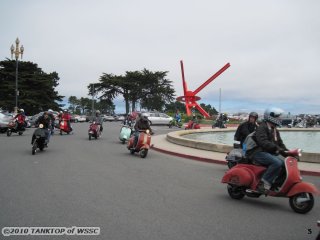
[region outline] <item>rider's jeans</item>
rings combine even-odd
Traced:
[[[135,139],[134,137],[134,143],[133,148],[135,148],[137,146],[139,135],[140,134],[139,131],[135,131],[134,134]]]
[[[267,170],[265,172],[262,177],[262,179],[266,181],[267,181],[271,186],[276,178],[277,178],[281,171],[281,169],[284,165],[284,161],[279,157],[266,152],[257,152],[257,153],[253,155],[253,159],[258,163],[264,166],[267,166]]]
[[[49,143],[51,135],[51,130],[49,129],[45,129],[45,133],[48,144]]]

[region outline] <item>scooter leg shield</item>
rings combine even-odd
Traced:
[[[227,171],[226,173],[223,177],[221,181],[222,183],[226,183],[235,185],[240,186],[249,186],[251,185],[253,181],[253,177],[249,170],[248,170],[244,168],[237,168],[237,166]]]
[[[299,182],[294,185],[287,194],[288,197],[290,197],[300,193],[312,193],[319,196],[320,192],[313,184],[306,182]]]

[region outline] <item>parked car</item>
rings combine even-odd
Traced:
[[[86,122],[86,116],[76,115],[74,115],[74,121],[77,122]]]
[[[116,120],[114,116],[109,115],[105,115],[101,118],[103,118],[103,121],[111,121],[109,122],[114,121]]]
[[[144,112],[146,113],[143,113],[147,115],[150,122],[150,125],[169,125],[169,124],[173,119],[173,118],[164,113],[154,112]]]
[[[7,131],[8,125],[10,121],[12,118],[13,117],[9,115],[4,113],[5,112],[0,112],[0,132],[3,133]]]
[[[31,126],[31,122],[30,124],[29,118],[27,115],[25,119],[26,124],[26,128],[30,128]]]
[[[116,121],[124,121],[125,119],[124,115],[115,115],[114,117]]]

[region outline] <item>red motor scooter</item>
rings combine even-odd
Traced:
[[[304,214],[308,212],[313,208],[314,202],[313,194],[319,194],[319,190],[312,184],[307,182],[303,182],[297,164],[297,156],[301,155],[300,149],[297,149],[286,152],[290,156],[284,159],[285,168],[272,186],[270,190],[264,193],[266,196],[281,197],[285,197],[289,198],[290,207],[296,212]],[[267,167],[250,164],[238,164],[227,171],[222,179],[222,183],[228,184],[227,189],[231,198],[236,199],[241,199],[245,196],[252,197],[259,197],[263,194],[257,190],[259,184],[262,176]]]
[[[100,124],[97,124],[96,122],[92,122],[94,123],[90,124],[89,131],[88,129],[89,140],[93,139],[92,138],[93,136],[96,140],[99,136],[100,138],[101,133],[100,128]]]
[[[7,135],[8,137],[11,136],[12,133],[19,133],[17,134],[22,135],[25,130],[25,128],[24,124],[18,123],[18,121],[17,120],[13,120],[9,122],[7,131]]]
[[[138,151],[141,158],[145,158],[147,156],[149,148],[150,148],[151,140],[151,134],[149,130],[140,130],[139,133],[138,141],[136,147],[134,147],[134,140],[135,138],[134,133],[131,137],[128,142],[127,147],[131,154],[133,154]]]
[[[185,130],[192,129],[200,129],[200,124],[196,123],[195,123],[191,120],[190,119],[188,123],[185,127]]]
[[[72,130],[72,128],[68,127],[68,124],[66,120],[62,120],[60,123],[60,134],[61,136],[63,132],[66,132],[67,134],[71,134],[70,133]]]

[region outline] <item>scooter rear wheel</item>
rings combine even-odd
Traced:
[[[24,133],[22,132],[17,133],[20,135],[21,135]]]
[[[314,204],[314,198],[312,194],[310,193],[299,193],[289,198],[290,207],[296,212],[302,214],[304,214],[308,212],[313,208]],[[309,200],[303,201],[304,202],[299,202],[299,199],[308,197],[309,194]]]
[[[240,200],[240,199],[244,198],[245,194],[243,188],[243,187],[236,186],[229,184],[228,183],[227,189],[230,197],[234,199]]]

